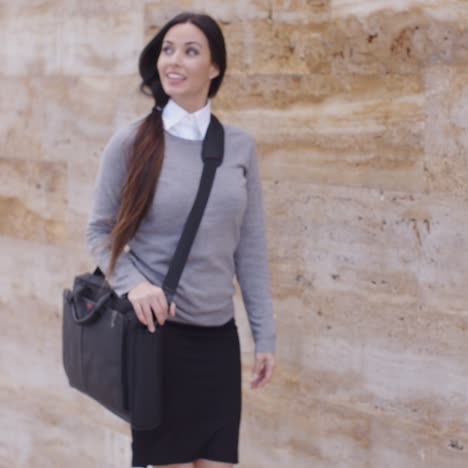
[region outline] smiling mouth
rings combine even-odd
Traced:
[[[186,79],[187,78],[183,76],[176,73],[169,73],[165,76],[170,80],[173,80],[182,81]]]

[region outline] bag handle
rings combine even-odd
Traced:
[[[94,320],[101,309],[106,303],[112,295],[112,291],[107,291],[104,295],[100,297],[98,301],[89,308],[89,313],[83,317],[79,317],[77,312],[76,299],[80,297],[81,293],[87,288],[83,285],[79,285],[74,289],[73,293],[67,289],[64,294],[66,301],[70,304],[72,317],[75,323],[79,325],[84,325],[89,323]]]

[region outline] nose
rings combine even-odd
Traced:
[[[177,65],[181,63],[181,58],[182,54],[180,50],[178,49],[177,49],[170,55],[169,59],[169,63],[174,64],[172,65]]]

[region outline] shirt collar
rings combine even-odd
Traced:
[[[163,109],[162,116],[164,127],[168,131],[172,129],[184,120],[190,113],[185,110],[171,99],[169,100]],[[211,101],[209,98],[205,106],[191,114],[194,118],[193,121],[193,125],[196,125],[199,133],[203,140],[210,122],[211,114]]]

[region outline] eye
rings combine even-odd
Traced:
[[[173,49],[172,50],[172,46],[168,45],[166,45],[162,47],[162,51],[166,54],[170,54],[171,53]]]
[[[192,47],[189,47],[186,51],[187,55],[188,55],[192,56],[200,54],[199,53],[199,52],[196,48]]]

